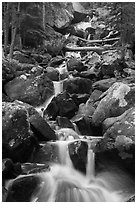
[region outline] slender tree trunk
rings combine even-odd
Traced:
[[[18,7],[17,12],[15,7],[13,3],[12,12],[12,37],[10,49],[9,58],[10,59],[14,58],[13,57],[13,52],[15,44],[15,42],[17,31],[19,20],[19,15],[18,17],[20,10],[20,2],[18,2]]]
[[[45,30],[45,2],[43,2],[42,5],[42,14],[43,26],[44,32]],[[45,39],[43,39],[43,45],[45,45]]]
[[[5,2],[4,8],[5,6],[4,11],[4,46],[5,56],[7,56],[7,52],[8,52],[7,48],[8,44],[9,30],[9,2],[6,3],[5,1],[4,4]]]

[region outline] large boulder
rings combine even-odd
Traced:
[[[73,94],[73,93],[80,94],[85,94],[85,93],[89,94],[91,91],[92,87],[92,83],[90,79],[81,78],[79,77],[74,77],[76,78],[71,78],[64,81],[63,85],[63,89],[67,91],[68,93]]]
[[[135,101],[135,89],[126,84],[120,82],[116,82],[105,92],[100,96],[101,101],[99,103],[93,115],[92,120],[92,124],[94,124],[94,126],[101,126],[102,122],[107,118],[111,117],[115,117],[120,115],[126,111],[128,109],[134,105]]]
[[[105,79],[94,82],[92,86],[94,90],[95,89],[105,92],[103,91],[105,91],[111,87],[116,81],[116,78],[107,78],[109,79]]]
[[[37,142],[30,128],[30,124],[28,120],[28,113],[26,109],[21,106],[14,103],[9,103],[3,102],[2,105],[2,153],[3,158],[10,158],[15,162],[25,162],[30,156],[34,150],[37,146]]]
[[[75,115],[75,113],[78,109],[78,108],[73,100],[70,96],[65,90],[63,93],[59,94],[55,97],[52,99],[51,103],[50,103],[45,111],[45,115],[47,113],[48,115],[54,119],[58,116],[66,117],[70,119],[71,118]]]
[[[53,81],[59,81],[59,71],[56,69],[52,67],[47,67],[46,70],[46,74],[49,79]]]
[[[76,70],[80,72],[83,71],[84,71],[85,68],[82,62],[79,60],[75,58],[70,59],[67,63],[67,67],[68,71],[72,71]]]
[[[104,122],[105,129],[106,129],[102,139],[98,141],[95,147],[95,152],[103,155],[107,154],[107,155],[111,154],[111,161],[113,159],[121,161],[130,172],[134,173],[135,155],[135,110],[134,108],[130,108],[121,115],[117,117],[111,118],[107,118]]]
[[[76,169],[80,171],[85,174],[86,174],[86,170],[87,158],[88,146],[87,142],[82,141],[78,140],[80,141],[76,141],[72,143],[68,144],[69,154],[73,164],[75,168]]]
[[[5,90],[10,99],[15,100],[19,100],[32,105],[35,106],[37,106],[43,104],[54,92],[53,82],[45,75],[47,74],[42,74],[39,76],[35,76],[37,77],[31,76],[27,78],[25,75],[21,75],[20,77],[16,77],[16,78],[9,82],[5,85]]]
[[[56,140],[56,135],[54,131],[49,125],[40,115],[33,106],[30,105],[22,102],[20,101],[15,101],[15,104],[19,105],[26,109],[28,113],[28,120],[30,124],[30,127],[38,141],[43,141]]]

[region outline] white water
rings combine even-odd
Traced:
[[[69,155],[68,146],[69,143],[72,143],[77,140],[71,141],[62,141],[50,142],[58,147],[59,164],[51,164],[51,169],[49,172],[45,172],[37,174],[34,174],[34,176],[38,176],[40,178],[41,182],[40,186],[38,186],[37,191],[32,196],[30,201],[33,202],[120,202],[124,201],[128,198],[127,193],[123,195],[119,190],[123,189],[123,186],[128,186],[129,188],[133,185],[127,175],[123,172],[119,170],[117,174],[117,170],[103,172],[96,176],[95,175],[95,161],[94,156],[95,156],[93,152],[90,148],[90,143],[88,143],[88,154],[86,171],[86,175],[85,175],[74,169],[74,167]],[[124,180],[125,183],[123,183],[123,178]],[[12,182],[9,183],[12,185]]]

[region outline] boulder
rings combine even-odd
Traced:
[[[67,67],[68,71],[72,71],[77,70],[79,72],[84,71],[85,67],[81,61],[75,58],[70,59],[67,63]]]
[[[14,180],[9,183],[8,194],[6,200],[6,202],[31,202],[31,200],[33,197],[35,191],[37,193],[40,189],[42,184],[42,180],[38,176],[34,175],[30,175],[26,176],[18,177],[18,178]]]
[[[109,51],[105,53],[104,54],[102,57],[103,58],[103,62],[101,66],[101,72],[103,76],[107,75],[113,77],[117,75],[115,74],[119,74],[121,75],[123,71],[123,69],[127,67],[126,63],[123,61],[121,55],[119,51],[115,50],[113,51]]]
[[[34,58],[33,57],[23,53],[19,51],[14,51],[13,54],[13,59],[17,60],[18,62],[19,60],[19,63],[35,64],[36,62]]]
[[[64,81],[63,86],[63,90],[65,90],[69,93],[72,94],[76,93],[77,94],[86,94],[84,93],[89,94],[91,92],[92,88],[92,83],[90,79],[81,78],[79,77],[74,77],[76,78],[71,78]]]
[[[56,69],[52,67],[47,67],[45,73],[46,71],[46,75],[50,80],[55,81],[59,81],[59,71]]]
[[[49,125],[40,115],[33,106],[30,105],[22,102],[20,101],[15,101],[15,104],[19,105],[26,109],[28,113],[28,120],[30,124],[30,127],[38,141],[43,141],[56,140],[56,136],[54,131]]]
[[[29,162],[33,163],[42,164],[50,165],[48,164],[59,162],[58,145],[57,147],[56,142],[50,142],[46,143],[43,143],[41,147],[34,152],[33,157],[32,156],[29,160]]]
[[[105,91],[108,89],[116,82],[116,78],[107,78],[109,79],[105,79],[94,82],[92,85],[93,90],[96,89],[104,92]]]
[[[86,103],[86,102],[88,99],[90,95],[88,94],[72,94],[71,96],[77,106],[78,106],[82,103]]]
[[[31,76],[27,78],[25,75],[19,76],[21,77],[16,77],[16,78],[9,82],[5,85],[5,90],[8,96],[13,100],[19,100],[32,105],[35,106],[37,106],[43,104],[49,97],[53,95],[54,91],[54,89],[53,82],[45,75],[47,74],[42,74],[39,76],[35,76],[37,77]]]
[[[121,135],[125,135],[125,136],[130,138],[132,140],[136,139],[134,138],[135,134],[135,110],[134,108],[130,108],[121,115],[115,118],[107,118],[104,122],[104,124],[108,123],[107,124],[106,126],[105,124],[105,129],[107,130],[104,130],[105,134],[104,132],[104,137],[105,137],[109,138],[107,137],[113,138],[117,137]]]
[[[74,131],[74,126],[72,122],[66,117],[57,116],[56,120],[59,127],[62,128],[72,128]]]
[[[73,164],[75,168],[76,169],[81,172],[85,174],[86,174],[86,170],[87,158],[88,146],[87,142],[82,141],[78,140],[80,141],[76,141],[72,143],[68,144],[69,154]]]
[[[116,160],[121,160],[127,169],[131,171],[130,172],[134,173],[135,169],[135,143],[135,110],[134,108],[130,108],[121,115],[119,117],[113,118],[109,118],[104,121],[105,125],[107,122],[108,128],[105,132],[102,139],[98,141],[95,147],[95,152],[99,152],[100,154],[104,153],[109,154],[111,153],[112,157],[115,157]]]
[[[48,64],[48,66],[53,67],[58,67],[64,60],[65,59],[61,56],[55,56],[57,57],[53,57]]]
[[[46,113],[51,117],[54,119],[55,118],[58,116],[67,117],[68,119],[72,118],[75,114],[75,113],[78,109],[78,108],[71,97],[70,96],[65,90],[63,93],[59,94],[55,97],[53,98],[51,102],[48,106],[47,109],[46,109],[44,114],[46,114]]]
[[[3,158],[10,158],[15,162],[25,162],[30,156],[38,144],[36,138],[33,136],[28,119],[28,114],[26,109],[21,106],[14,103],[9,103],[3,102],[2,105],[2,154]]]
[[[21,164],[19,163],[13,163],[13,161],[11,159],[7,158],[6,158],[2,160],[2,176],[3,180],[7,179],[11,179],[15,178],[22,173]]]
[[[56,134],[58,138],[58,140],[65,141],[77,139],[79,139],[79,135],[71,128],[62,128],[58,130],[57,129]]]
[[[116,82],[105,92],[100,96],[101,101],[99,103],[93,115],[92,120],[92,124],[97,127],[97,126],[101,126],[102,123],[106,118],[119,116],[131,107],[134,106],[135,100],[135,91],[134,87],[130,87],[129,85],[119,82]]]

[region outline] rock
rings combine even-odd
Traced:
[[[102,93],[103,92],[97,89],[96,89],[91,93],[90,97],[87,102],[88,103],[94,104],[97,100],[98,101]]]
[[[120,135],[125,135],[125,136],[130,138],[130,139],[134,140],[135,132],[135,110],[134,108],[130,108],[121,115],[115,118],[107,118],[104,122],[104,124],[108,123],[105,126],[106,130],[104,130],[105,134],[104,132],[104,137],[108,137],[113,138],[118,137]]]
[[[93,115],[92,120],[93,125],[97,127],[98,126],[100,126],[105,119],[111,117],[115,117],[120,115],[126,111],[128,109],[133,106],[134,106],[135,100],[135,89],[126,84],[120,82],[116,82],[105,92],[100,96],[101,101],[99,103]]]
[[[28,163],[23,163],[21,166],[22,170],[22,174],[27,174],[38,173],[45,172],[50,170],[50,168],[48,164],[44,164],[30,163],[26,162]]]
[[[61,56],[55,56],[57,57],[53,57],[50,61],[48,65],[48,66],[53,67],[59,66],[64,60],[65,59]]]
[[[55,27],[59,29],[63,29],[68,26],[71,22],[71,21],[73,18],[73,12],[72,3],[60,2],[46,2],[45,7],[45,23],[51,26],[51,27]]]
[[[54,131],[53,130],[49,125],[39,114],[34,107],[30,105],[19,101],[15,101],[15,104],[19,105],[23,107],[27,110],[28,114],[28,120],[30,124],[30,127],[38,141],[43,141],[56,140],[56,136]]]
[[[76,70],[80,72],[83,71],[84,71],[85,67],[81,61],[75,58],[70,59],[67,63],[67,67],[68,71],[72,71]]]
[[[35,59],[35,61],[39,63],[40,64],[41,62],[42,64],[43,58],[44,60],[43,55],[35,53],[31,53],[31,57]]]
[[[29,159],[29,162],[33,163],[44,164],[49,165],[50,163],[54,163],[59,162],[58,147],[56,144],[56,142],[50,142],[48,143],[42,144],[42,147],[41,147],[35,151],[35,154],[34,152],[33,157]]]
[[[51,102],[48,106],[47,109],[46,109],[44,114],[46,113],[54,119],[55,118],[58,116],[67,117],[68,119],[72,118],[75,114],[75,113],[78,109],[78,108],[71,97],[69,95],[67,92],[62,92],[64,93],[59,94],[55,97],[53,98]]]
[[[72,122],[67,118],[65,117],[57,116],[56,120],[59,127],[62,128],[72,128],[74,131],[74,126]]]
[[[2,61],[2,81],[3,85],[14,78],[15,76],[15,69],[13,65],[9,62],[10,61],[5,58],[3,58]]]
[[[3,186],[2,187],[2,202],[6,202],[8,192],[6,188]]]
[[[116,50],[114,51],[109,51],[102,56],[104,62],[101,66],[101,72],[103,76],[106,75],[113,77],[114,77],[116,72],[118,72],[120,74],[122,73],[123,69],[127,67],[126,63],[124,62],[123,61],[120,53],[118,53],[120,52]]]
[[[46,75],[50,80],[55,81],[59,81],[59,71],[56,69],[52,67],[47,67],[46,70]]]
[[[53,83],[47,76],[46,78],[46,74],[43,74],[34,78],[34,76],[32,77],[27,78],[27,77],[23,75],[14,79],[6,84],[5,86],[5,90],[10,99],[15,100],[19,100],[32,105],[35,106],[37,106],[43,104],[46,100],[47,99],[54,94],[54,90]]]
[[[31,56],[25,54],[19,51],[15,51],[14,53],[13,51],[13,59],[20,61],[18,62],[21,63],[34,64],[36,63],[35,59]]]
[[[64,141],[68,140],[66,141],[70,140],[79,139],[79,135],[71,128],[62,128],[58,130],[57,129],[56,134],[58,138],[58,140],[62,140],[61,141],[63,140]]]
[[[63,86],[63,90],[65,90],[69,93],[72,94],[76,93],[77,94],[86,94],[84,93],[89,94],[91,92],[92,88],[92,84],[91,80],[83,78],[77,77],[69,79],[68,79],[64,81]]]
[[[88,94],[72,94],[71,96],[77,106],[78,106],[82,103],[86,103],[86,102],[88,99],[90,95]]]
[[[86,174],[86,170],[87,158],[88,144],[86,142],[82,141],[78,140],[80,141],[76,141],[72,143],[68,144],[69,154],[75,168],[76,169],[81,172],[85,174]]]
[[[21,164],[20,163],[16,163],[14,164],[12,160],[8,158],[6,158],[2,160],[2,176],[3,180],[7,179],[11,179],[15,178],[20,174],[22,173],[21,166]]]
[[[19,105],[18,106],[14,103],[9,103],[3,102],[2,105],[2,150],[2,154],[3,158],[10,158],[15,162],[25,162],[30,156],[34,150],[37,146],[37,142],[32,133],[30,129],[30,125],[28,119],[28,114],[26,110],[26,109]]]
[[[2,93],[2,102],[11,102],[11,100],[6,94]]]
[[[48,65],[48,64],[52,58],[52,57],[49,53],[45,53],[41,56],[43,56],[42,64],[47,65]]]
[[[95,89],[105,92],[103,91],[105,91],[111,87],[116,81],[116,78],[108,78],[110,79],[106,79],[100,80],[92,84],[93,91]]]
[[[135,117],[135,109],[133,108],[131,108],[126,111],[120,116],[115,119],[111,118],[106,120],[110,121],[110,123],[108,128],[105,132],[102,139],[97,143],[95,148],[95,152],[103,153],[104,152],[109,152],[107,153],[108,155],[110,151],[113,156],[115,155],[115,157],[119,157],[119,159],[123,161],[126,168],[127,169],[134,173],[135,155],[135,121],[134,123]],[[110,125],[111,123],[111,127]]]
[[[54,57],[55,56],[59,55],[60,52],[64,46],[64,44],[66,40],[65,36],[64,36],[61,34],[57,32],[55,32],[55,30],[48,25],[46,25],[45,28],[45,30],[49,31],[47,32],[46,33],[45,48],[47,49],[48,53]]]
[[[76,2],[72,2],[73,7],[74,11],[74,20],[73,18],[72,23],[77,23],[81,22],[84,18],[87,18],[85,17],[89,14],[88,13],[81,4],[82,3]]]
[[[8,195],[7,196],[6,202],[30,202],[33,197],[34,194],[32,193],[36,192],[36,193],[41,189],[42,181],[39,176],[33,175],[28,175],[30,176],[25,176],[19,177],[11,182],[12,183],[9,183]]]

